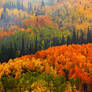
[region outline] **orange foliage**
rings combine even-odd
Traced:
[[[79,77],[81,79],[82,83],[87,82],[88,82],[88,79],[92,80],[91,79],[90,77],[92,73],[92,43],[88,43],[90,44],[77,45],[73,44],[68,46],[66,45],[61,46],[51,47],[46,50],[38,51],[35,55],[36,58],[40,58],[42,60],[47,59],[48,63],[54,67],[57,68],[58,73],[60,76],[60,74],[64,75],[63,73],[63,69],[65,69],[69,71],[69,78],[75,78]]]
[[[51,25],[49,26],[56,26],[57,28],[57,24],[53,22],[50,16],[32,16],[30,17],[32,18],[23,20],[23,24],[26,26],[30,25],[31,24],[33,26],[39,27]]]
[[[20,76],[23,72],[27,71],[38,72],[42,72],[52,74],[56,76],[64,75],[64,76],[66,75],[64,70],[66,70],[70,73],[68,73],[68,78],[72,78],[77,79],[75,78],[80,78],[82,83],[83,83],[87,82],[85,83],[91,84],[92,82],[92,55],[91,57],[92,53],[92,43],[88,43],[88,44],[77,45],[73,44],[68,46],[66,45],[59,46],[53,47],[51,47],[46,50],[39,51],[35,54],[33,55],[29,55],[23,56],[19,58],[17,58],[13,60],[10,59],[8,63],[6,63],[0,64],[0,77],[2,77],[4,75],[10,76],[10,74],[12,74],[16,77]]]

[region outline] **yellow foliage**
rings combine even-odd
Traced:
[[[31,85],[32,90],[33,88],[32,92],[50,92],[50,90],[46,87],[47,83],[43,80],[39,80],[35,82]]]
[[[3,11],[3,8],[0,8],[0,19]]]

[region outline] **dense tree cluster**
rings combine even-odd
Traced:
[[[87,92],[91,92],[92,90],[92,36],[92,4],[91,0],[43,0],[39,1],[35,0],[3,0],[0,4],[0,92]]]
[[[92,31],[89,27],[88,30],[87,36],[83,31],[76,31],[75,27],[72,32],[72,34],[70,30],[62,31],[56,27],[55,28],[55,24],[51,23],[53,22],[49,20],[49,23],[48,23],[47,19],[42,22],[42,25],[41,22],[42,21],[44,17],[41,19],[34,19],[34,20],[32,19],[28,21],[32,21],[36,20],[34,24],[34,22],[29,22],[26,20],[28,24],[26,25],[25,23],[24,26],[26,28],[20,28],[16,26],[12,26],[9,30],[11,31],[6,32],[2,31],[0,35],[1,39],[0,37],[0,62],[7,61],[11,58],[13,58],[21,56],[28,54],[32,54],[40,50],[47,49],[49,47],[63,45],[61,44],[66,44],[68,45],[73,43],[77,44],[88,43],[92,43]],[[46,25],[49,24],[50,23],[50,26]]]
[[[38,90],[41,92],[46,92],[44,91],[48,90],[48,92],[75,92],[79,91],[84,90],[84,92],[87,92],[87,90],[91,90],[91,88],[88,89],[89,85],[92,85],[92,44],[87,44],[77,45],[73,44],[68,46],[66,45],[61,46],[51,47],[46,50],[39,51],[35,54],[33,55],[29,55],[23,56],[19,58],[11,59],[7,62],[9,63],[4,63],[0,64],[0,85],[1,91],[6,90],[6,91],[7,92],[7,90],[17,90],[17,92],[21,92],[25,91],[32,92],[37,92]]]
[[[8,2],[7,2],[3,5],[4,6],[0,8],[0,19],[6,21],[8,20],[6,19],[12,20],[12,18],[16,18],[17,17],[19,22],[20,21],[22,20],[20,19],[24,19],[29,18],[34,15],[37,16],[44,15],[42,16],[47,16],[47,15],[52,17],[54,23],[55,21],[58,25],[58,28],[62,29],[60,30],[65,30],[67,29],[72,30],[74,26],[77,30],[84,30],[82,31],[87,32],[87,30],[89,26],[92,27],[92,12],[91,14],[92,9],[92,5],[91,0],[77,0],[79,1],[73,0],[48,0],[44,1],[46,0],[41,0],[41,2],[38,2],[38,0],[27,0],[29,1],[21,0],[23,1],[16,0],[14,1],[8,0]],[[22,23],[17,23],[17,20],[15,24],[16,26],[16,24],[20,25]],[[35,1],[35,5],[34,3]]]
[[[20,30],[21,31],[17,30],[14,34],[12,32],[9,36],[5,36],[0,39],[0,60],[1,62],[6,61],[8,61],[9,58],[13,58],[27,54],[31,54],[36,52],[37,51],[43,49],[47,49],[49,47],[58,45],[62,44],[67,43],[67,37],[70,37],[71,35],[72,34],[68,31],[64,32],[62,32],[59,30],[53,27],[48,26],[46,27],[29,27],[29,29],[25,30],[24,28],[24,31]]]

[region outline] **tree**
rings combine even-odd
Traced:
[[[71,44],[71,39],[69,35],[67,38],[67,45]]]
[[[7,90],[12,90],[12,91],[16,90],[18,82],[18,80],[13,78],[14,77],[7,78],[9,77],[2,77],[1,79],[4,89],[5,92],[9,91]]]
[[[72,43],[76,43],[77,39],[75,28],[72,33]]]
[[[88,28],[87,39],[87,41],[91,43],[92,41],[92,32],[88,26]]]
[[[62,37],[61,44],[65,44],[65,39],[64,34]]]
[[[65,84],[66,80],[65,80],[64,76],[58,76],[60,77],[55,77],[53,81],[54,81],[54,87],[55,87],[54,91],[57,92],[64,92],[65,91],[65,87],[63,87],[67,85]]]

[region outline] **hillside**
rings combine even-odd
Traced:
[[[92,0],[0,0],[0,92],[92,92]]]
[[[33,55],[29,55],[23,56],[19,58],[11,59],[7,62],[9,63],[4,63],[0,64],[0,71],[1,83],[0,85],[3,92],[3,87],[7,89],[5,90],[10,90],[12,88],[11,90],[17,90],[17,91],[18,92],[23,92],[26,90],[28,92],[38,92],[39,89],[39,92],[60,92],[80,92],[81,89],[85,91],[83,92],[87,92],[85,86],[89,86],[88,90],[92,90],[92,88],[90,88],[90,85],[92,85],[92,44],[87,44],[77,45],[73,44],[68,46],[67,45],[52,47],[51,47],[46,50],[38,51],[37,53]],[[22,91],[18,91],[19,90],[18,86],[20,85],[20,88],[23,87],[21,90]],[[13,83],[10,85],[11,84],[7,84],[8,86],[6,87],[6,82],[9,83]],[[47,87],[46,84],[46,83],[49,83]],[[42,83],[43,83],[43,85],[39,85]],[[25,88],[27,84],[27,88],[25,89]],[[14,86],[16,88],[13,88]],[[14,80],[16,81],[11,81]],[[15,86],[12,85],[14,84]],[[92,91],[87,91],[90,92]],[[41,77],[41,81],[40,79]],[[5,81],[5,85],[4,83]],[[47,90],[49,91],[46,91]]]

